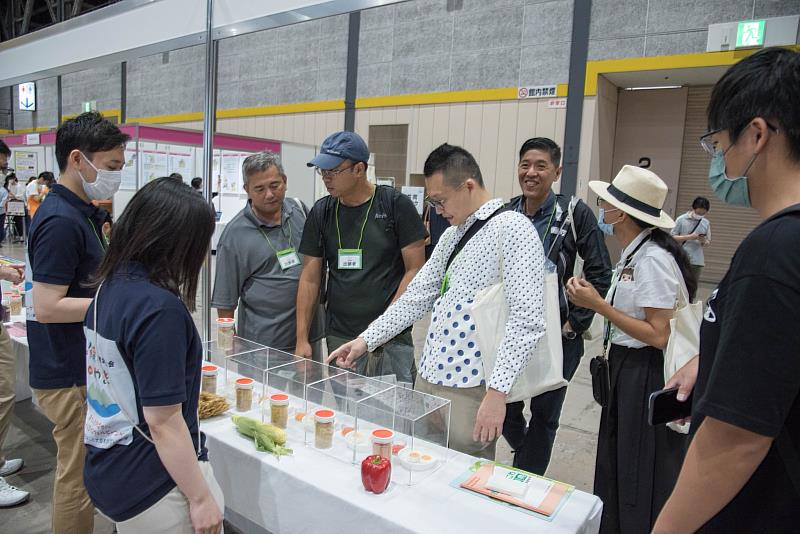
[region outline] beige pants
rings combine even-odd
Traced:
[[[54,534],[89,534],[93,533],[94,515],[94,508],[86,491],[83,481],[83,473],[85,454],[84,441],[84,423],[86,412],[86,386],[56,389],[33,389],[40,407],[49,420],[55,425],[52,432],[57,448],[57,461],[52,508],[52,528]]]
[[[481,386],[469,388],[457,388],[433,384],[418,375],[415,385],[415,390],[447,399],[451,401],[451,406],[449,440],[449,447],[460,452],[494,461],[495,453],[496,439],[490,442],[484,443],[473,440],[473,432],[477,413],[486,392],[485,388]]]
[[[193,534],[194,530],[191,523],[188,501],[177,486],[155,504],[143,512],[127,521],[116,523],[117,533],[122,534],[157,534],[161,533],[168,534]],[[209,487],[211,493],[220,508],[220,512],[224,514],[224,497],[222,491],[215,478],[210,462],[199,462],[200,469]]]
[[[14,407],[15,401],[16,359],[11,340],[4,326],[0,323],[0,467],[4,466],[5,460],[2,447],[10,425]]]

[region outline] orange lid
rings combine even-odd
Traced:
[[[217,372],[219,368],[215,365],[205,365],[201,368],[204,374],[213,374]]]
[[[394,432],[388,429],[377,429],[372,432],[372,437],[374,442],[379,443],[391,443],[394,436]]]
[[[277,393],[279,394],[274,394],[270,396],[270,399],[276,401],[281,401],[288,400],[289,398],[287,394]]]
[[[235,321],[234,318],[217,318],[217,323],[222,326],[226,326],[233,325]]]
[[[252,390],[254,386],[254,380],[249,378],[240,378],[235,381],[235,385],[236,389],[248,390]]]
[[[325,409],[315,411],[315,419],[319,422],[330,422],[334,420],[335,413],[331,410]]]

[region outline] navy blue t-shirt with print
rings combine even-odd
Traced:
[[[72,298],[93,298],[94,288],[87,285],[101,263],[104,253],[104,244],[101,240],[103,223],[108,215],[105,211],[84,201],[64,186],[56,183],[36,212],[30,227],[26,279],[30,281],[69,287],[66,296]],[[32,298],[27,298],[27,329],[30,354],[30,386],[46,390],[85,385],[85,341],[82,322],[42,324],[36,321],[32,306]]]
[[[95,506],[114,521],[125,521],[148,509],[175,487],[154,446],[134,428],[133,423],[150,436],[142,408],[181,404],[183,417],[190,431],[195,450],[197,450],[198,428],[197,413],[201,379],[202,347],[199,335],[188,310],[177,295],[150,282],[142,265],[132,264],[126,268],[119,270],[101,285],[98,297],[88,310],[85,325],[87,344],[86,378],[88,403],[84,439],[87,451],[84,473],[85,486]],[[96,338],[94,328],[94,306],[99,301],[97,317],[98,329]],[[199,459],[207,460],[204,445]]]

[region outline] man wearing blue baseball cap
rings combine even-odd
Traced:
[[[355,338],[395,300],[400,296],[424,263],[424,226],[411,200],[391,187],[374,185],[368,181],[366,173],[370,151],[363,139],[355,133],[343,131],[332,134],[324,141],[317,156],[308,163],[321,177],[329,195],[316,202],[306,221],[299,251],[304,257],[297,297],[297,354],[309,358],[312,352],[308,339],[310,326],[323,279],[327,311],[326,338],[329,352]],[[416,376],[411,330],[409,328],[367,358],[362,358],[356,371],[371,376],[394,374],[399,381],[413,382]]]

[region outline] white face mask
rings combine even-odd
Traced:
[[[81,152],[82,156],[96,172],[96,178],[94,182],[87,182],[79,170],[78,173],[81,178],[84,191],[91,200],[105,200],[109,199],[119,190],[122,177],[122,170],[116,171],[101,169],[97,169],[87,157]]]

